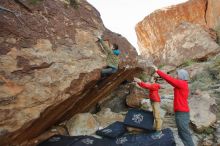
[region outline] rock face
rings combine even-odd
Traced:
[[[83,114],[78,114],[76,115],[67,122],[66,125],[68,129],[69,135],[72,136],[85,135],[89,135],[93,134],[98,130],[99,126],[98,122],[95,119],[92,115],[93,114],[87,113],[81,113]]]
[[[209,33],[204,30],[201,26],[185,22],[184,22],[171,32],[167,38],[163,51],[156,53],[160,56],[154,60],[158,60],[156,61],[166,64],[177,66],[181,64],[190,60],[197,59],[207,58],[210,55],[218,53],[220,49],[219,45],[210,37]]]
[[[220,22],[219,20],[220,16],[220,9],[217,8],[220,4],[219,0],[191,0],[182,4],[181,4],[156,11],[146,17],[140,22],[136,26],[136,31],[138,39],[138,44],[140,48],[141,53],[148,58],[153,58],[154,63],[160,64],[167,63],[159,60],[162,56],[163,57],[161,52],[164,52],[172,50],[172,47],[167,49],[167,45],[173,45],[166,42],[172,38],[170,32],[174,32],[174,30],[178,28],[184,22],[195,24],[202,26],[207,30],[207,28],[217,29]],[[178,51],[183,49],[181,48],[177,48]],[[172,53],[175,54],[175,51]],[[191,53],[194,55],[196,54]],[[187,54],[184,55],[187,56]]]
[[[206,128],[207,128],[216,121],[216,115],[210,110],[212,110],[212,106],[216,105],[215,100],[214,98],[211,98],[209,94],[205,92],[200,92],[196,95],[190,98],[189,104],[190,108],[190,120],[193,125],[196,129],[197,131],[201,132]]]
[[[197,62],[193,62],[187,66],[182,67],[189,72],[191,80],[189,81],[189,85],[191,93],[189,100],[190,101],[192,117],[191,116],[192,123],[198,125],[194,125],[196,130],[201,132],[204,128],[204,133],[195,133],[191,128],[191,132],[194,143],[197,145],[207,144],[212,145],[213,142],[212,129],[216,124],[212,124],[213,117],[217,117],[214,115],[220,112],[216,113],[216,104],[220,105],[218,100],[219,94],[216,95],[211,92],[219,92],[219,80],[217,79],[219,72],[213,72],[212,69],[216,70],[219,66],[219,54],[217,56],[209,58],[207,61]],[[139,107],[137,100],[142,97],[147,98],[148,94],[141,91],[143,89],[139,89],[134,88],[133,84],[129,83],[127,84],[123,84],[116,90],[111,94],[111,98],[103,103],[102,111],[93,117],[98,117],[99,122],[105,127],[109,124],[117,120],[123,119],[118,112],[129,109],[123,109],[118,107],[124,107],[125,96],[128,103],[129,100],[129,105],[135,107],[135,108]],[[173,87],[163,80],[159,80],[159,84],[163,87],[158,91],[161,96],[161,116],[163,119],[163,128],[171,128],[174,133],[175,141],[178,146],[183,146],[182,142],[178,135],[173,110]],[[165,66],[161,70],[169,71],[171,76],[175,76],[176,68],[172,68]],[[215,135],[216,140],[219,144],[219,130],[217,127]],[[117,114],[110,111],[110,109],[104,109],[104,107],[108,107],[112,109],[118,108],[117,110]],[[133,133],[141,130],[128,127],[127,128],[128,131],[132,131]],[[196,126],[198,126],[199,129],[196,129]],[[147,91],[144,88],[143,91]],[[205,133],[212,133],[212,134],[207,134]],[[213,65],[218,65],[214,67]],[[202,92],[198,90],[199,88]],[[211,128],[209,127],[211,124]]]
[[[114,35],[115,39],[110,40],[111,43],[115,43],[114,41],[118,38],[117,42],[121,50],[125,55],[121,57],[120,68],[127,64],[132,66],[135,61],[136,51],[125,38],[106,29],[103,24],[99,13],[89,4],[84,0],[77,2],[77,7],[71,5],[67,2],[59,0],[53,1],[48,0],[32,3],[28,0],[22,0],[23,4],[12,1],[1,1],[0,5],[20,14],[16,16],[5,11],[0,12],[0,88],[0,145],[3,140],[8,140],[4,136],[12,138],[23,135],[17,133],[15,137],[7,135],[20,129],[24,130],[24,126],[29,126],[33,125],[34,120],[40,117],[43,119],[48,117],[43,117],[44,113],[51,116],[49,122],[37,129],[44,129],[49,128],[50,124],[60,122],[61,113],[64,114],[62,110],[67,111],[81,98],[80,95],[87,89],[89,90],[100,77],[100,69],[107,64],[105,63],[106,56],[102,52],[97,43],[96,34],[103,33],[105,38],[110,38]],[[21,142],[32,134],[27,134],[23,138],[19,138]],[[35,132],[35,136],[41,133]],[[38,125],[39,121],[34,123]],[[71,100],[72,104],[69,103]]]
[[[115,113],[126,111],[128,110],[128,108],[126,104],[125,99],[129,93],[129,85],[123,85],[123,84],[118,87],[117,88],[116,90],[107,97],[106,96],[105,100],[99,102],[100,106],[100,110],[108,108],[110,108],[112,112],[117,112]]]
[[[95,118],[99,124],[99,128],[104,128],[113,123],[117,121],[119,121],[123,122],[125,117],[126,116],[119,113],[112,112],[110,108],[104,108],[106,109],[102,109],[101,111],[94,115]]]
[[[153,13],[146,17],[140,22],[136,25],[136,31],[138,39],[138,44],[142,50],[140,51],[147,54],[146,50],[147,51],[152,54],[159,51],[159,50],[163,48],[165,43],[167,34],[171,31],[182,22],[186,21],[191,22],[198,23],[204,25],[205,23],[205,19],[204,19],[206,4],[206,0],[194,0],[182,4],[155,11]]]
[[[54,3],[46,1],[35,6],[27,3],[29,7],[33,7],[33,13],[30,13],[23,9],[21,9],[21,15],[19,19],[23,20],[23,25],[12,15],[5,12],[1,13],[1,36],[3,41],[1,43],[0,64],[1,94],[0,98],[1,102],[0,111],[1,109],[1,131],[10,132],[16,130],[29,121],[38,117],[42,111],[46,109],[49,105],[57,104],[72,95],[82,90],[85,84],[89,81],[79,82],[77,87],[71,87],[71,84],[73,84],[74,80],[78,79],[81,73],[88,73],[101,68],[104,64],[98,47],[95,43],[94,35],[89,30],[83,29],[81,27],[88,25],[79,20],[73,20],[71,19],[80,16],[78,12],[70,6],[65,10],[64,3],[58,1]],[[88,11],[81,18],[90,16],[89,25],[94,25],[97,29],[104,30],[104,27],[98,13],[90,6],[84,2],[81,4],[86,4],[85,8],[81,8],[79,11],[83,11],[87,7],[90,8],[93,14]],[[11,4],[2,1],[1,5],[6,7],[15,11],[19,11],[19,6],[15,3]],[[99,76],[98,70],[92,80],[97,79]],[[63,13],[67,13],[63,17]],[[88,29],[93,30],[89,26]]]
[[[98,113],[93,115],[90,113],[81,113],[76,115],[66,122],[66,124],[65,124],[68,130],[70,136],[90,135],[93,135],[98,129],[102,129],[117,121],[119,121],[123,122],[124,120],[124,115],[117,113],[112,112],[111,109],[107,108],[103,109],[99,112]]]
[[[220,29],[220,2],[217,0],[208,0],[208,5],[206,13],[206,19],[208,26],[214,29]]]
[[[132,89],[130,89],[130,93],[126,98],[126,103],[129,107],[136,108],[140,108],[141,106],[141,100],[147,98],[147,94],[145,93],[143,93],[145,92],[134,85],[131,86]]]

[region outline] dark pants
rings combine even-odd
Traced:
[[[106,77],[112,74],[117,72],[118,69],[113,67],[107,66],[109,67],[107,67],[103,69],[102,68],[101,75],[102,77]]]
[[[190,121],[189,116],[189,112],[175,112],[175,117],[176,123],[178,130],[178,134],[182,141],[185,146],[194,146],[194,145],[189,129],[189,123]]]

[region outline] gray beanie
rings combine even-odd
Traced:
[[[183,69],[179,69],[181,70],[177,70],[177,75],[179,79],[184,80],[189,80],[189,75],[187,71]]]

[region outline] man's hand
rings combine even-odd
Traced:
[[[134,81],[138,83],[141,82],[143,82],[138,78],[134,77]]]
[[[158,69],[155,65],[151,65],[152,69],[153,67],[156,72]]]
[[[102,33],[100,32],[96,32],[94,35],[96,36],[97,40],[98,41],[102,39]]]
[[[97,41],[99,41],[103,38],[101,36],[97,36]]]

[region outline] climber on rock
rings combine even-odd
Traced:
[[[185,146],[194,146],[194,145],[189,129],[189,125],[190,119],[189,112],[190,110],[188,104],[189,89],[188,86],[189,75],[187,71],[183,69],[177,70],[177,78],[174,78],[170,76],[159,70],[158,69],[156,66],[152,65],[152,66],[155,70],[157,74],[171,85],[174,87],[174,105],[175,119],[178,130],[178,134]]]
[[[160,97],[158,92],[160,88],[160,85],[157,83],[158,79],[155,75],[152,79],[152,83],[146,83],[142,81],[138,78],[134,78],[134,81],[138,83],[137,84],[141,87],[149,90],[149,96],[151,103],[153,111],[153,113],[155,121],[155,129],[156,131],[152,136],[153,139],[160,139],[163,135],[161,130],[162,128],[162,120],[160,114]]]
[[[107,56],[107,65],[103,70],[102,68],[101,75],[102,77],[106,77],[112,74],[117,72],[119,63],[119,59],[120,51],[117,44],[113,44],[112,47],[113,48],[109,48],[104,42],[102,37],[98,36],[98,41],[101,46],[101,47],[106,54]]]

